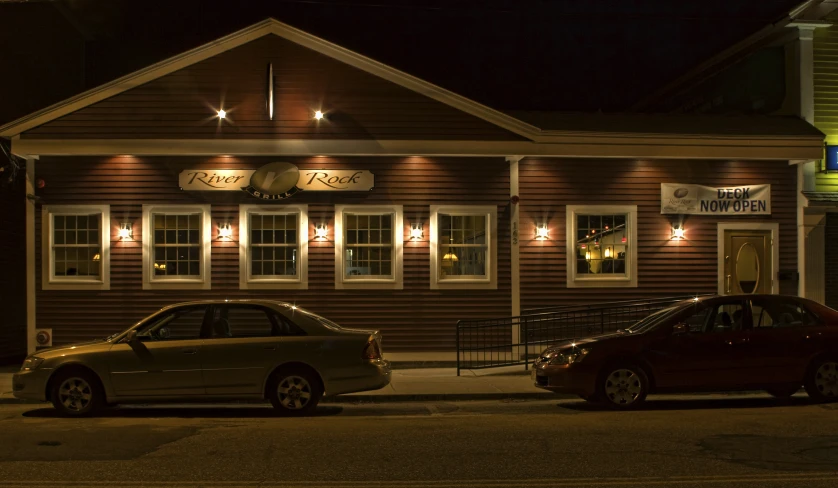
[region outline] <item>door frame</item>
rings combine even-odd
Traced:
[[[779,267],[779,254],[778,250],[779,242],[779,223],[765,222],[718,222],[717,227],[717,293],[724,296],[724,244],[724,235],[726,230],[766,231],[770,231],[771,243],[772,283],[771,290],[771,294],[779,294],[779,281],[776,277]]]

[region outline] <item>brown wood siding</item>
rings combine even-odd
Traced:
[[[0,269],[2,273],[0,280],[0,297],[2,297],[2,317],[0,317],[0,364],[22,361],[27,352],[26,336],[27,332],[25,273],[26,273],[25,210],[25,179],[22,167],[15,180],[9,184],[6,180],[8,172],[0,173],[4,181],[0,185],[0,249]]]
[[[286,202],[309,205],[310,236],[316,223],[326,222],[334,233],[334,204],[403,204],[406,237],[412,222],[424,223],[424,242],[404,241],[404,290],[335,290],[333,234],[327,242],[309,241],[309,290],[239,290],[239,259],[237,242],[212,241],[212,290],[142,290],[141,216],[143,203],[211,203],[213,223],[231,221],[237,240],[239,204],[262,203],[243,192],[185,192],[178,189],[177,174],[185,168],[256,168],[274,158],[104,158],[43,158],[37,166],[38,176],[46,181],[45,189],[39,190],[43,204],[109,204],[111,213],[111,289],[107,291],[43,291],[40,285],[40,246],[38,251],[38,327],[53,327],[56,345],[106,335],[124,328],[167,303],[203,298],[271,298],[293,301],[348,327],[380,328],[383,333],[385,351],[454,350],[456,320],[466,317],[496,317],[509,315],[511,309],[510,284],[508,195],[509,181],[508,164],[501,158],[449,159],[403,158],[285,158],[302,168],[369,169],[375,174],[375,189],[368,193],[298,193]],[[431,204],[498,205],[499,219],[499,267],[498,290],[431,290],[429,263],[429,208]],[[119,243],[115,238],[118,223],[132,221],[135,241]],[[39,210],[36,242],[42,242]]]
[[[273,35],[269,35],[124,92],[24,133],[23,138],[268,139],[275,138],[300,139],[523,140],[520,136],[442,103]],[[267,65],[273,63],[275,78],[275,118],[270,121],[266,109]],[[215,110],[225,108],[229,117],[219,125]],[[314,111],[320,109],[327,114],[327,120],[318,122],[313,119]]]
[[[779,267],[784,270],[796,270],[796,169],[786,162],[736,161],[695,161],[567,160],[526,158],[520,164],[521,293],[523,309],[559,305],[698,293],[717,293],[717,222],[779,222]],[[566,205],[588,205],[637,205],[638,288],[566,288]],[[686,241],[671,241],[671,215],[660,215],[660,186],[662,182],[692,183],[715,187],[755,184],[771,184],[772,216],[688,216],[685,221]],[[550,241],[533,240],[536,221],[548,221]],[[797,294],[797,281],[780,281],[780,293]]]

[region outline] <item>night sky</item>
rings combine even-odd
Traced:
[[[700,62],[762,27],[782,18],[800,0],[613,0],[519,1],[293,0],[254,1],[144,0],[72,0],[57,2],[0,3],[0,54],[6,73],[0,80],[4,102],[0,106],[0,124],[259,21],[270,16],[498,109],[619,112]]]

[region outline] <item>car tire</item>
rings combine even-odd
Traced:
[[[801,389],[801,385],[777,385],[766,389],[767,393],[772,396],[779,399],[788,399],[796,393]]]
[[[804,385],[807,393],[815,402],[825,403],[838,401],[838,357],[830,356],[817,358],[808,368]]]
[[[105,396],[98,378],[91,372],[81,369],[72,369],[58,372],[50,383],[50,400],[54,407],[62,416],[75,417],[88,416],[97,412],[105,403]]]
[[[319,378],[310,370],[296,368],[278,372],[273,377],[268,388],[268,397],[274,408],[284,415],[299,416],[310,414],[316,407],[323,395],[323,388]]]
[[[633,363],[622,363],[613,365],[604,369],[599,376],[596,398],[610,408],[618,410],[628,410],[636,408],[644,403],[649,390],[649,381],[644,369]]]

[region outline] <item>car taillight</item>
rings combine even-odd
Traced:
[[[363,359],[375,360],[376,359],[381,359],[381,351],[377,342],[374,337],[371,336],[368,341],[363,351],[362,356]]]

